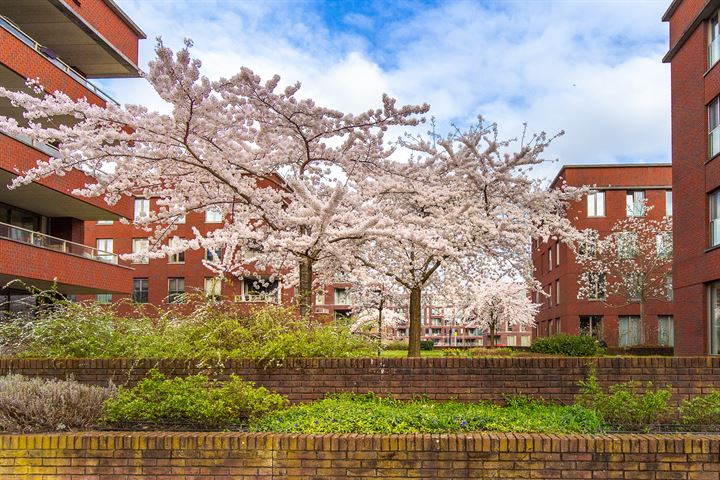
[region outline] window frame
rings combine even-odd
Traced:
[[[135,222],[144,217],[149,216],[150,210],[150,199],[138,197],[134,198],[134,204],[133,219]],[[145,206],[145,209],[142,207],[138,210],[138,206],[139,202],[141,206]],[[141,214],[144,213],[144,215]]]
[[[626,216],[630,218],[633,217],[644,217],[646,212],[645,202],[647,197],[644,190],[626,190]]]
[[[149,303],[149,278],[145,277],[140,277],[136,278],[133,278],[133,282],[132,299],[133,303]],[[145,301],[138,301],[138,292],[140,295],[144,295]],[[136,289],[137,282],[140,282],[141,289]],[[143,289],[142,287],[146,287]]]
[[[141,251],[136,251],[136,246],[138,242],[144,241],[146,246],[145,252],[149,251],[149,239],[144,237],[136,237],[132,238],[131,245],[131,249],[133,254],[142,253]],[[143,260],[133,260],[132,263],[135,264],[148,264],[150,259],[146,258]]]
[[[587,218],[602,218],[606,216],[605,201],[605,192],[599,190],[588,193],[586,205],[587,213]]]
[[[168,264],[185,264],[185,250],[174,254],[168,255]],[[182,240],[182,237],[174,236],[169,241],[169,246],[173,246],[173,244],[177,242]],[[176,277],[179,278],[181,277]]]
[[[183,303],[184,299],[185,291],[185,277],[168,277],[168,281],[167,288],[168,288],[167,303]],[[175,283],[174,288],[172,288],[173,282]]]

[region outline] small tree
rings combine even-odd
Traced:
[[[488,279],[483,279],[468,286],[460,294],[457,301],[464,320],[468,326],[476,326],[490,333],[490,347],[496,347],[495,335],[498,329],[503,323],[525,327],[533,326],[539,305],[533,303],[530,298],[528,285],[523,282],[516,282]]]
[[[633,216],[617,221],[609,234],[602,238],[596,230],[584,230],[584,240],[580,242],[577,248],[577,260],[582,269],[578,279],[579,285],[578,298],[584,299],[602,300],[607,306],[618,307],[634,304],[639,304],[641,332],[645,329],[646,304],[651,301],[666,302],[670,301],[672,254],[672,216],[659,219],[648,218],[651,207],[643,206],[635,209]]]

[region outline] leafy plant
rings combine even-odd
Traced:
[[[612,385],[605,392],[600,385],[593,371],[586,381],[579,382],[581,390],[578,400],[578,405],[595,410],[606,425],[613,429],[635,431],[648,431],[672,417],[673,409],[669,404],[671,392],[669,387],[664,388],[658,387],[649,382],[643,386],[640,382],[634,381]]]
[[[115,389],[111,387],[105,388],[83,385],[73,380],[63,380],[32,378],[11,374],[0,378],[0,431],[11,432],[36,432],[86,429],[96,425],[102,414],[103,402],[115,395]]]
[[[487,403],[434,402],[426,399],[419,399],[405,402],[389,398],[382,398],[372,394],[345,394],[332,395],[320,401],[292,406],[266,416],[251,424],[251,429],[257,431],[309,433],[357,433],[372,434],[466,432],[475,431],[570,433],[592,433],[600,430],[600,420],[594,412],[579,406],[563,406],[540,403],[531,400],[519,401],[503,406]]]
[[[424,350],[426,351],[433,350],[434,346],[434,342],[431,340],[421,340],[420,343],[420,350]]]
[[[696,425],[715,426],[720,425],[720,390],[713,390],[708,394],[694,397],[684,400],[678,408],[682,423],[689,425]]]
[[[407,351],[408,349],[408,341],[398,340],[400,341],[392,341],[385,343],[382,345],[384,350],[402,350]]]
[[[253,420],[285,406],[287,402],[286,398],[233,376],[227,382],[213,381],[202,375],[195,375],[182,378],[177,377],[169,379],[153,369],[148,375],[134,387],[128,389],[120,388],[116,397],[108,400],[104,406],[103,420],[109,424],[146,423],[191,425],[207,428],[244,425]]]
[[[590,336],[573,336],[565,334],[557,334],[549,337],[537,338],[531,346],[530,351],[536,353],[540,353],[582,357],[589,356],[595,356],[604,354],[605,350],[596,339]]]

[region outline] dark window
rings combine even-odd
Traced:
[[[149,283],[147,278],[135,278],[133,281],[133,301],[136,303],[148,303],[148,287]]]

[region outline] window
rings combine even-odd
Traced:
[[[708,152],[709,158],[712,158],[720,152],[720,97],[713,100],[708,106]]]
[[[525,347],[529,347],[530,345],[530,336],[529,336],[526,335],[521,337],[521,346]]]
[[[137,221],[149,215],[150,205],[150,200],[146,199],[136,198],[134,204],[134,220]]]
[[[672,272],[671,272],[666,275],[665,281],[666,291],[666,296],[669,302],[673,300],[673,277]]]
[[[222,286],[221,279],[217,277],[206,277],[204,280],[204,287],[205,299],[213,301],[217,301],[221,300],[221,294]]]
[[[112,220],[99,220],[95,223],[97,223],[97,225],[113,225],[114,221]]]
[[[112,294],[105,293],[103,294],[96,294],[96,303],[103,304],[108,304],[112,302]]]
[[[619,316],[619,346],[624,347],[638,345],[643,342],[642,327],[641,321],[639,316]]]
[[[318,305],[323,305],[325,302],[325,292],[323,291],[317,291],[315,295],[315,304]]]
[[[278,280],[271,280],[266,278],[243,277],[243,293],[242,300],[248,302],[265,302],[274,303],[278,301],[279,288],[279,284]]]
[[[637,235],[633,232],[619,232],[617,235],[617,255],[619,259],[633,259],[637,254]]]
[[[626,213],[628,217],[640,217],[644,215],[645,211],[645,198],[644,191],[627,191],[626,196]]]
[[[552,307],[553,303],[553,295],[552,284],[549,284],[548,287],[548,297],[547,295],[548,303],[548,307]]]
[[[560,262],[560,243],[558,240],[555,245],[555,262],[556,266],[559,266]]]
[[[665,215],[669,217],[673,215],[673,211],[672,192],[671,190],[666,190],[665,193],[665,208],[666,212]]]
[[[580,334],[583,335],[591,336],[597,339],[603,339],[603,317],[595,315],[596,316],[580,316]]]
[[[351,305],[348,292],[346,288],[334,288],[334,300],[336,305]],[[432,314],[436,315],[434,308]]]
[[[222,248],[220,247],[215,247],[217,248],[207,249],[205,251],[205,259],[208,261],[216,261],[222,258]]]
[[[588,194],[587,199],[587,217],[605,217],[605,192],[594,192]]]
[[[210,209],[205,211],[205,223],[221,223],[222,221],[222,213],[218,210],[214,209]]]
[[[710,202],[709,209],[709,213],[710,217],[709,221],[710,225],[710,246],[720,245],[720,190],[718,190],[709,195]]]
[[[656,253],[658,257],[665,259],[669,259],[672,255],[673,244],[672,243],[672,233],[668,232],[663,233],[656,235]]]
[[[552,250],[552,248],[551,247],[548,251],[548,271],[551,271],[553,267]]]
[[[719,18],[720,11],[715,11],[708,21],[708,51],[707,53],[708,69],[717,63],[720,58],[720,33]]]
[[[717,281],[710,284],[708,297],[709,303],[709,315],[710,337],[710,355],[716,355],[720,354],[720,281]]]
[[[605,277],[603,273],[589,273],[588,276],[588,300],[604,300],[606,295],[605,286]]]
[[[133,238],[132,243],[132,253],[134,254],[147,253],[149,249],[149,240],[146,238]],[[137,259],[133,261],[133,263],[140,264],[148,264],[148,258],[144,258],[142,259]]]
[[[624,277],[625,284],[627,288],[628,300],[632,302],[639,302],[642,300],[643,288],[643,276],[640,272],[634,271],[636,272],[631,272]]]
[[[507,346],[516,346],[516,337],[514,336],[508,336],[507,338],[506,336],[507,342]]]
[[[169,256],[168,263],[172,263],[174,264],[181,263],[185,263],[185,253],[183,250],[182,252],[178,252]],[[172,247],[177,247],[182,243],[182,239],[178,237],[174,237],[170,239],[169,245],[172,249]]]
[[[109,263],[113,263],[114,259],[113,250],[113,239],[101,238],[96,239],[97,259]]]
[[[555,295],[556,297],[555,304],[558,305],[560,304],[560,281],[558,278],[555,283]]]
[[[133,281],[133,291],[132,298],[135,303],[148,303],[148,289],[149,283],[147,278],[134,278]]]
[[[658,344],[668,346],[674,346],[674,324],[672,315],[658,315]]]
[[[185,278],[168,278],[168,303],[179,303],[183,301],[183,297],[185,292]]]
[[[513,326],[512,324],[508,322],[506,326],[506,331],[511,332],[513,331]]]

